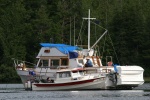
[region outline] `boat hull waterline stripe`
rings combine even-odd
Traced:
[[[39,84],[34,84],[35,86],[40,87],[48,87],[61,86],[66,86],[75,85],[79,85],[92,82],[95,80],[99,79],[101,78],[96,78],[94,79],[87,80],[79,81],[72,82],[66,83],[57,83],[59,84],[55,83],[49,83],[45,84],[44,82],[44,84],[40,84],[38,83]]]

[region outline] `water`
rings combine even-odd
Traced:
[[[83,91],[25,91],[22,84],[0,84],[0,100],[150,100],[150,83],[146,83],[141,86],[132,90],[107,90]]]

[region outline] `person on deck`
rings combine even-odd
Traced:
[[[85,67],[93,67],[92,61],[89,59],[88,58],[86,64],[85,62]]]

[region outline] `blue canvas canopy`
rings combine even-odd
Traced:
[[[77,58],[78,57],[78,53],[76,52],[70,52],[69,50],[69,57],[70,59]]]
[[[56,47],[67,46],[66,44],[58,44],[46,43],[41,43],[39,44],[43,47]]]
[[[65,54],[69,54],[69,52],[74,52],[72,51],[76,50],[80,48],[76,46],[74,46],[63,44],[59,44],[45,43],[41,43],[39,44],[43,47],[55,47],[56,48],[61,52]]]

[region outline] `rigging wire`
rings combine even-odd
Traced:
[[[100,56],[100,52],[99,47],[97,44],[95,47],[96,52],[97,50],[96,54],[99,56]],[[96,31],[97,31],[96,28],[96,23],[95,26],[95,37],[97,41],[97,37],[96,34],[97,36]]]
[[[90,22],[96,25],[105,30],[107,30],[107,29],[99,25],[92,21]]]
[[[81,45],[82,45],[81,32],[81,31],[83,27],[84,20],[83,18],[81,28],[79,34],[76,44],[77,45],[79,41],[80,39],[81,41]],[[111,42],[111,44],[113,48],[113,50],[115,54],[117,60],[120,65],[120,63],[116,52],[111,38],[109,34],[108,35]],[[96,25],[101,28],[105,30],[107,30],[105,28],[97,24],[92,21],[90,22],[94,24],[95,24],[95,37],[96,35]],[[104,53],[106,42],[106,36],[105,36],[103,49],[102,52],[102,58]],[[98,49],[98,55],[100,55],[99,47],[95,46],[97,47],[94,47]]]
[[[94,27],[98,26],[99,27],[105,30],[107,30],[105,28],[99,25],[92,21],[90,22],[96,26]],[[104,44],[102,52],[102,56],[103,58],[104,51],[106,40],[106,35],[105,37]],[[100,57],[100,53],[101,54],[99,50],[98,50],[99,54]],[[95,31],[95,36],[96,34],[96,33]],[[96,32],[96,29],[96,27],[95,29]],[[96,39],[97,41],[97,36]],[[99,45],[98,48],[99,49]],[[96,46],[97,46],[97,45],[96,44]]]
[[[96,23],[95,25],[95,37],[97,41],[96,30]]]
[[[109,38],[111,42],[111,44],[113,48],[113,50],[115,54],[117,61],[119,64],[120,66],[120,61],[119,60],[114,46],[112,40],[110,36],[110,34],[108,34]]]
[[[102,51],[102,58],[104,53],[106,41],[106,37],[105,35],[104,41],[104,45]]]
[[[110,36],[110,34],[108,34],[109,38],[111,42],[112,48],[113,46],[113,50],[114,52],[118,63],[120,64],[118,57],[113,44],[112,40]],[[104,44],[102,52],[102,58],[104,53],[106,42],[106,35],[105,37]],[[102,28],[106,30],[105,28],[91,21],[92,23],[100,27],[101,28]]]
[[[98,50],[97,48],[98,52],[97,50],[98,53],[98,56],[100,56],[100,50],[99,46],[97,46]]]
[[[83,26],[84,20],[83,18],[82,23],[79,34],[76,44],[77,45],[79,41],[80,38],[81,44],[82,46],[82,41],[81,37],[82,39],[81,32]]]

